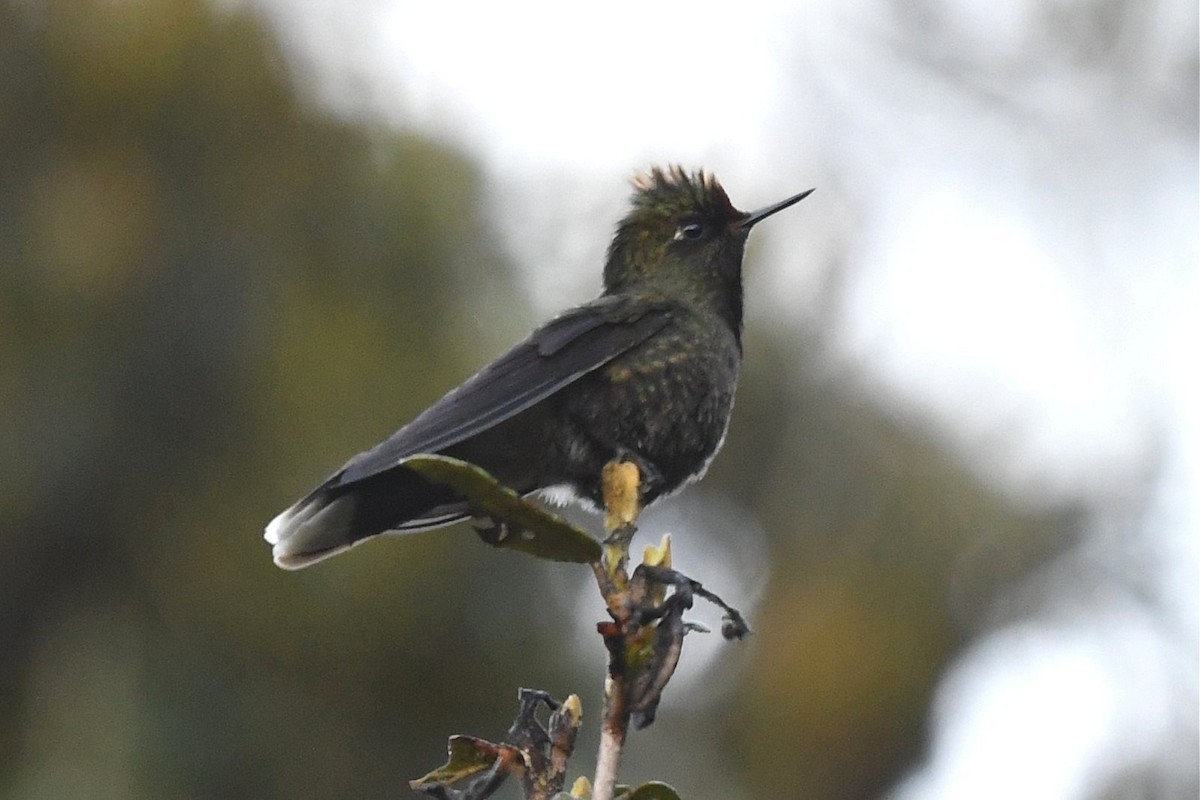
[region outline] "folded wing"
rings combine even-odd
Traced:
[[[402,465],[407,457],[420,453],[435,453],[465,441],[513,417],[651,337],[668,323],[667,307],[631,303],[620,297],[603,297],[556,318],[447,395],[379,445],[359,455],[268,525],[265,537],[273,546],[274,561],[282,567],[297,569],[338,552],[366,538],[387,531],[412,531],[445,525],[463,518],[468,512],[465,500],[444,487],[434,485]]]

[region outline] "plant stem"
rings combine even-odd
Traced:
[[[612,800],[615,789],[620,758],[627,731],[629,718],[628,713],[618,713],[610,718],[606,707],[606,716],[602,729],[592,796],[592,800]],[[619,705],[614,703],[606,703],[607,706]]]
[[[606,511],[605,527],[610,535],[604,546],[604,557],[592,565],[612,621],[600,623],[598,629],[603,638],[608,654],[604,717],[591,800],[613,800],[620,758],[627,734],[630,717],[628,699],[628,658],[625,638],[630,617],[627,565],[629,545],[640,509],[639,495],[640,471],[632,462],[612,461],[603,470],[603,489]]]

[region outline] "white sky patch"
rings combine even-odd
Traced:
[[[349,15],[340,4],[315,0],[300,4],[263,0],[256,5],[278,20],[288,39],[321,68],[311,83],[324,101],[344,112],[370,112],[402,124],[416,124],[469,145],[493,165],[566,164],[576,171],[603,174],[654,160],[763,153],[765,117],[779,93],[779,49],[788,42],[784,20],[795,13],[786,2],[762,2],[737,6],[714,2],[617,2],[588,6],[539,0],[498,4],[424,3],[365,3]]]
[[[980,800],[1082,800],[1093,795],[1097,786],[1165,749],[1171,728],[1159,640],[1147,626],[1148,620],[1128,611],[1114,614],[1106,631],[1076,625],[1027,626],[998,633],[976,648],[962,660],[942,686],[935,707],[934,753],[929,766],[902,786],[895,800],[950,800],[967,796]],[[1139,687],[1137,692],[1127,691],[1130,681]]]
[[[896,202],[886,202],[862,252],[846,328],[847,348],[872,362],[894,390],[914,398],[943,419],[952,419],[973,444],[994,443],[994,459],[980,468],[1007,472],[989,476],[1056,494],[1105,481],[1109,470],[1139,453],[1146,430],[1122,364],[1113,364],[1075,286],[1036,237],[1034,226],[1010,203],[994,202],[956,183],[953,178],[926,177],[924,181],[899,179]],[[1064,486],[1056,477],[1069,476],[1074,485]]]

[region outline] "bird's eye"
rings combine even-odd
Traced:
[[[680,225],[675,234],[674,239],[678,241],[686,239],[689,240],[697,240],[703,237],[705,231],[703,225],[697,222],[688,222]]]

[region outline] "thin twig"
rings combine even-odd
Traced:
[[[606,513],[605,527],[610,535],[604,544],[604,554],[601,560],[593,564],[600,590],[605,599],[612,621],[598,624],[608,652],[608,660],[604,716],[592,795],[592,800],[613,800],[620,758],[627,735],[630,716],[628,697],[628,662],[625,638],[631,614],[628,601],[628,549],[640,508],[639,498],[640,472],[634,463],[614,461],[604,467],[603,484]]]
[[[625,557],[620,557],[611,562],[618,566],[614,573],[601,567],[596,570],[601,589],[606,596],[613,621],[603,622],[597,625],[608,652],[607,679],[605,685],[604,714],[593,789],[593,800],[612,800],[615,788],[620,757],[626,738],[630,717],[629,707],[628,660],[625,635],[630,616],[628,604],[628,580],[625,570]],[[628,536],[618,547],[628,548]],[[616,553],[606,553],[615,557]]]
[[[623,698],[617,701],[606,700],[606,714],[602,728],[593,789],[592,800],[612,800],[617,779],[619,764],[628,728],[629,714],[624,708]],[[616,714],[609,714],[610,710],[615,708]]]

